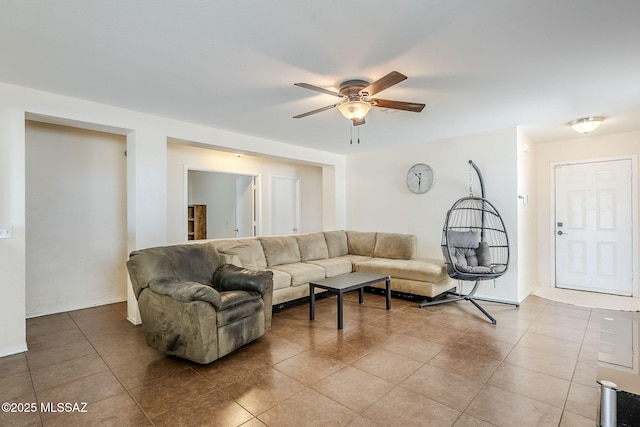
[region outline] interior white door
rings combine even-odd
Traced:
[[[295,234],[299,231],[300,215],[301,208],[300,203],[300,185],[298,177],[271,176],[270,183],[271,200],[270,209],[270,232],[272,235],[291,234]]]
[[[632,172],[630,159],[571,164],[557,165],[555,169],[555,207],[556,287],[630,296],[632,295]]]
[[[236,179],[236,195],[235,201],[236,205],[235,218],[235,237],[251,237],[255,236],[255,187],[254,183],[255,177],[251,176],[238,176]]]

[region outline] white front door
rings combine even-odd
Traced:
[[[632,288],[632,172],[630,159],[559,165],[555,166],[555,209],[556,287],[631,296]]]

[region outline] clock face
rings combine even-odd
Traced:
[[[407,185],[410,191],[417,194],[427,193],[433,186],[435,182],[435,175],[433,169],[428,165],[420,163],[412,166],[407,173]]]

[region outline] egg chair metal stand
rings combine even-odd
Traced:
[[[481,197],[474,197],[472,189],[472,180],[470,175],[470,195],[457,200],[447,213],[442,234],[441,247],[447,272],[450,277],[462,281],[471,281],[475,282],[471,291],[466,294],[449,291],[445,294],[453,296],[434,301],[424,301],[419,304],[420,308],[461,301],[469,301],[477,308],[495,325],[496,321],[477,301],[483,301],[520,306],[516,303],[475,297],[481,281],[494,280],[506,273],[509,261],[509,241],[503,220],[497,210],[485,197],[484,183],[481,173],[473,161],[469,160],[470,167],[476,172],[481,189]]]

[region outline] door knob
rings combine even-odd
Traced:
[[[565,232],[564,234],[562,230],[560,230],[556,232],[558,233],[556,234],[561,235],[566,234]]]

